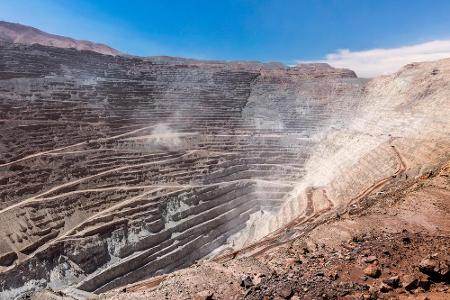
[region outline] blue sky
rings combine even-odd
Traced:
[[[30,25],[52,33],[105,43],[121,51],[142,56],[165,55],[212,59],[240,60],[280,61],[288,64],[298,61],[320,60],[340,49],[348,49],[352,51],[362,51],[375,48],[394,48],[437,40],[450,40],[450,1],[446,0],[371,0],[259,0],[191,0],[144,1],[100,0],[93,1],[81,0],[0,0],[0,19]]]

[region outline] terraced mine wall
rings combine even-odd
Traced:
[[[426,167],[444,156],[450,130],[448,98],[448,67],[440,68],[436,75],[430,75],[437,66],[408,67],[400,75],[371,81],[356,78],[354,72],[319,64],[288,67],[278,64],[202,61],[165,57],[143,58],[102,55],[94,52],[2,43],[0,47],[0,229],[0,297],[9,297],[37,287],[72,288],[97,293],[189,265],[212,252],[219,254],[246,247],[277,230],[293,229],[307,221],[348,209],[362,197],[380,190],[385,181],[400,180],[426,172]],[[426,86],[416,84],[425,80]]]

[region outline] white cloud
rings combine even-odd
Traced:
[[[390,74],[397,71],[403,66],[410,63],[415,62],[436,60],[450,57],[450,40],[436,40],[434,41],[408,46],[398,47],[400,48],[375,49],[360,51],[352,51],[348,49],[341,49],[336,52],[326,55],[325,59],[316,62],[324,62],[329,64],[334,67],[353,69],[359,77],[374,77],[379,75]],[[297,61],[297,63],[310,63],[314,61]]]

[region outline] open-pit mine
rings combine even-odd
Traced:
[[[450,184],[445,165],[450,159],[450,60],[409,64],[395,74],[369,80],[358,78],[352,70],[334,68],[324,64],[308,64],[289,67],[278,63],[204,61],[167,57],[142,58],[124,55],[107,55],[91,51],[14,43],[3,40],[0,48],[0,299],[28,298],[41,299],[101,298],[106,299],[132,294],[129,299],[197,298],[202,299],[253,297],[262,300],[265,291],[289,299],[315,290],[291,284],[288,291],[270,285],[275,280],[269,259],[281,259],[289,247],[302,250],[303,267],[307,265],[305,257],[316,250],[307,243],[296,248],[295,243],[306,237],[339,247],[337,239],[358,241],[354,236],[358,230],[388,228],[391,234],[405,234],[405,230],[430,234],[441,237],[444,246],[433,252],[448,254],[450,221]],[[400,186],[420,199],[406,208],[393,207],[405,200],[379,205],[389,197],[402,200],[398,190]],[[373,217],[376,204],[386,210],[386,219]],[[328,278],[326,262],[317,278]],[[204,267],[204,279],[191,272]],[[332,290],[330,282],[319,295]],[[450,272],[440,281],[445,286]],[[252,275],[249,265],[259,267]],[[375,291],[357,290],[361,295]],[[256,273],[265,275],[256,280]]]

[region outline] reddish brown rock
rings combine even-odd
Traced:
[[[379,267],[375,264],[371,264],[368,266],[363,270],[364,274],[373,278],[376,278],[380,276],[381,275],[381,271]]]

